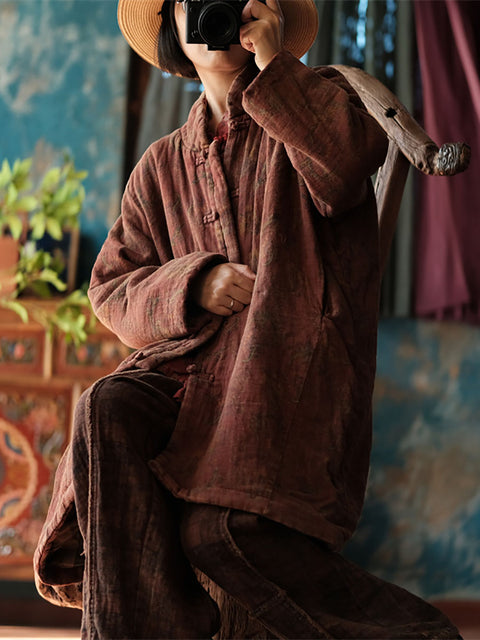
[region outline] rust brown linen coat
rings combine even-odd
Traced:
[[[187,377],[178,423],[165,451],[149,464],[161,483],[181,499],[230,507],[255,512],[323,540],[339,550],[355,528],[362,507],[369,462],[371,438],[371,400],[375,369],[379,279],[376,208],[370,178],[385,157],[387,139],[343,77],[331,68],[309,69],[287,52],[280,52],[260,74],[251,66],[236,79],[228,96],[228,137],[226,143],[208,138],[204,96],[193,107],[186,125],[151,146],[132,173],[122,202],[122,213],[109,234],[93,270],[90,295],[97,316],[127,344],[137,349],[120,369],[142,368]],[[227,319],[196,308],[189,293],[199,271],[225,261],[248,264],[257,275],[251,305]],[[58,475],[53,501],[36,555],[37,582],[43,595],[53,600],[59,597],[43,583],[55,572],[49,552],[61,538],[66,547],[65,519],[73,498],[67,457]]]

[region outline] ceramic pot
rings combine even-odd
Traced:
[[[0,296],[12,293],[16,287],[15,275],[19,256],[19,243],[13,238],[9,236],[0,236]]]

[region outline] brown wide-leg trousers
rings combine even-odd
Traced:
[[[197,581],[191,565],[198,568],[239,602],[278,638],[356,638],[459,638],[458,631],[441,612],[405,590],[374,577],[316,540],[257,515],[211,505],[186,504],[173,498],[158,482],[147,463],[165,447],[177,421],[178,405],[173,397],[180,383],[158,373],[136,371],[105,378],[84,394],[77,406],[72,446],[77,517],[85,545],[84,602],[82,640],[211,638],[220,628],[218,607]]]

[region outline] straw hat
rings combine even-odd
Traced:
[[[118,7],[118,23],[125,38],[131,47],[144,59],[151,64],[158,67],[157,50],[157,41],[162,19],[160,13],[165,0],[119,0]],[[299,58],[304,55],[313,43],[318,29],[318,14],[313,0],[278,0],[285,18],[284,35],[284,47]]]

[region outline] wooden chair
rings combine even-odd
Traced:
[[[405,183],[410,165],[427,175],[446,176],[454,175],[465,170],[468,166],[470,158],[470,147],[463,143],[446,143],[439,148],[415,120],[404,106],[391,91],[377,79],[360,69],[341,65],[333,66],[343,74],[358,93],[370,114],[375,118],[385,131],[389,139],[388,153],[384,164],[377,173],[375,185],[379,222],[379,237],[381,273],[384,271],[394,233]],[[222,626],[214,640],[252,639],[263,640],[277,637],[273,635],[221,589],[198,571],[199,579],[217,603],[222,615]]]

